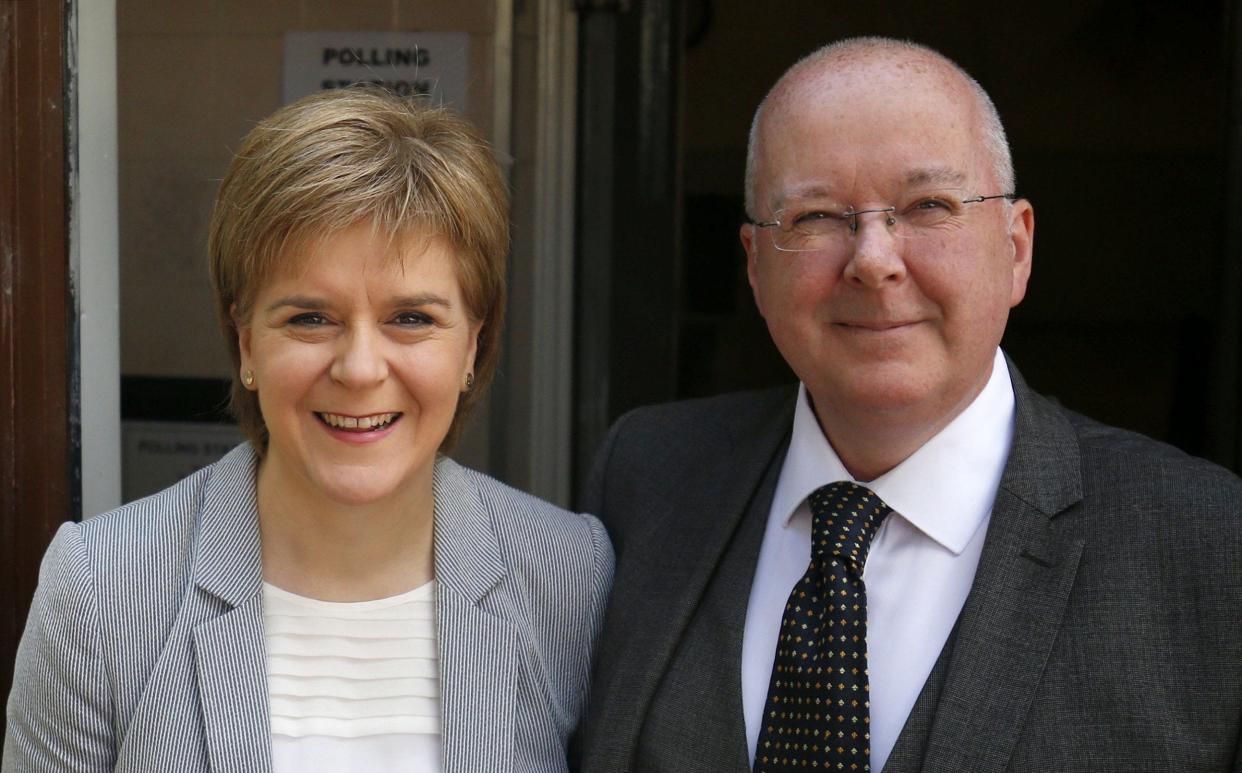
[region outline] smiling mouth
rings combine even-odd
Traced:
[[[887,322],[859,323],[839,322],[838,324],[845,328],[878,332],[908,327],[917,324],[913,321],[908,322]]]
[[[316,412],[317,418],[326,425],[333,428],[350,432],[374,432],[385,428],[401,417],[402,413],[384,413],[358,417],[322,412]]]

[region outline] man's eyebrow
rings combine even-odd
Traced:
[[[926,185],[959,185],[965,182],[967,176],[959,171],[945,167],[930,167],[910,170],[906,175],[906,184],[919,186]]]
[[[815,199],[832,198],[830,188],[822,183],[810,183],[780,192],[775,198],[773,205],[774,210],[780,209],[786,202],[793,200]]]

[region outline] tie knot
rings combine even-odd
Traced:
[[[822,566],[831,557],[838,557],[848,564],[853,571],[861,575],[873,537],[883,520],[892,510],[870,489],[852,482],[841,481],[825,485],[811,493],[809,500],[812,517],[812,556]]]

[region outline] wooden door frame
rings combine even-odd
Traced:
[[[12,675],[12,663],[36,583],[40,558],[57,527],[70,516],[77,487],[72,437],[70,383],[74,337],[69,290],[66,179],[66,3],[62,0],[0,0],[0,393],[0,608],[4,617],[0,631],[0,696],[8,696]]]
[[[612,421],[632,407],[671,400],[676,396],[682,222],[681,123],[682,2],[674,0],[577,0],[582,10],[579,27],[576,312],[573,443],[575,491],[583,487],[596,449]]]

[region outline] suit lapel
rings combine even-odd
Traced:
[[[730,416],[711,442],[710,462],[671,472],[665,479],[648,481],[650,487],[665,489],[642,499],[652,510],[642,521],[655,527],[623,546],[629,556],[626,583],[631,602],[611,606],[603,645],[616,651],[642,653],[641,657],[613,657],[597,673],[593,689],[604,694],[625,694],[626,698],[599,702],[601,709],[588,730],[595,756],[587,762],[609,770],[628,770],[652,699],[700,602],[743,515],[757,505],[755,498],[766,473],[786,441],[792,422],[794,399],[792,391],[747,416]],[[710,711],[696,717],[696,735],[720,751],[719,759],[733,761],[739,748],[744,762],[744,735],[740,712],[740,674],[735,663],[730,672],[719,676],[730,681],[730,710]],[[744,621],[745,600],[737,607]]]
[[[509,619],[508,598],[492,591],[505,577],[506,568],[485,502],[460,467],[443,457],[435,469],[435,559],[439,593],[436,603],[440,663],[443,759],[445,773],[511,769],[515,728],[514,703],[520,635]]]
[[[923,768],[927,771],[1001,771],[1006,769],[1059,629],[1084,545],[1074,534],[1072,519],[1057,517],[1081,500],[1080,460],[1076,434],[1062,412],[1030,391],[1011,364],[1016,401],[1013,445],[993,508],[987,536],[972,589],[961,614],[945,680],[936,705]],[[919,701],[936,699],[927,691]],[[915,713],[928,707],[916,706]]]
[[[193,639],[203,723],[211,769],[218,771],[272,771],[270,714],[263,627],[261,556],[254,479],[255,458],[248,445],[240,447],[221,460],[204,494],[200,550],[193,569],[199,604],[217,612],[194,628]]]
[[[249,601],[225,614],[198,626],[194,633],[195,656],[206,739],[211,769],[217,771],[271,771],[271,734],[269,698],[267,689],[261,594],[255,594]]]

